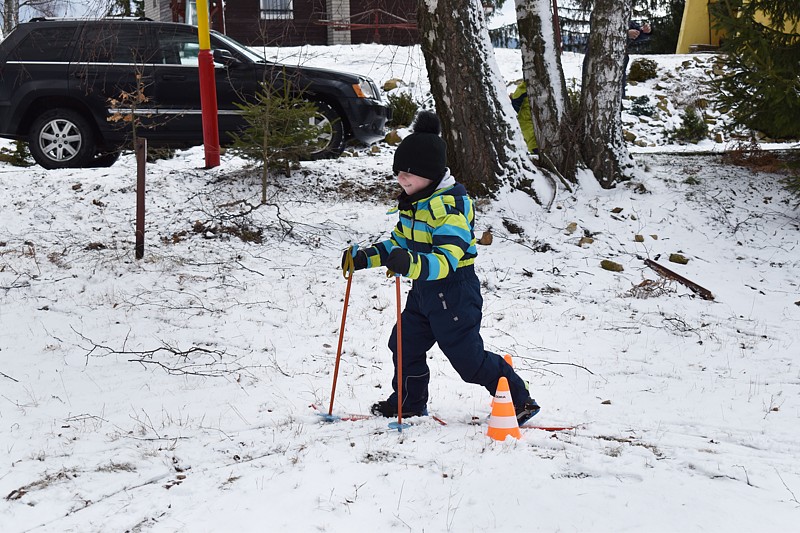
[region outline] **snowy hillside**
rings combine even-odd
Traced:
[[[631,55],[629,67],[639,60],[654,61],[657,65],[657,77],[643,82],[629,84],[623,102],[623,124],[632,152],[662,152],[665,145],[670,145],[669,151],[694,152],[722,152],[735,147],[746,138],[731,138],[725,127],[729,124],[728,116],[713,108],[714,95],[707,83],[719,70],[714,54],[675,55]],[[427,107],[434,107],[424,61],[419,47],[383,47],[376,45],[309,47],[287,47],[275,49],[256,49],[272,60],[315,67],[342,69],[370,76],[380,84],[392,78],[403,82],[396,91],[407,92],[419,103]],[[682,116],[688,107],[696,107],[709,128],[708,138],[696,144],[677,145],[670,134],[682,124]],[[522,77],[521,51],[510,49],[496,49],[495,53],[499,68],[511,94]],[[568,90],[580,90],[583,54],[566,52],[561,56]],[[761,146],[768,148],[798,147],[800,143],[782,145],[768,142]]]
[[[227,154],[221,167],[206,171],[200,147],[148,166],[147,244],[143,261],[133,259],[135,163],[129,154],[109,169],[49,171],[0,166],[0,532],[129,531],[145,532],[483,531],[793,531],[800,517],[800,214],[780,183],[781,176],[725,165],[721,156],[679,155],[688,147],[668,145],[642,123],[632,129],[665,154],[639,153],[640,179],[608,192],[586,182],[574,197],[562,194],[549,214],[518,193],[478,203],[477,232],[492,231],[494,243],[479,247],[477,270],[483,284],[486,347],[510,355],[542,408],[537,424],[576,426],[566,431],[523,430],[523,439],[496,443],[485,436],[490,398],[484,389],[463,383],[437,348],[429,352],[432,371],[430,410],[447,424],[423,417],[402,433],[389,429],[385,418],[323,424],[312,406],[328,409],[345,287],[338,265],[342,248],[383,238],[392,226],[392,146],[355,150],[355,157],[310,163],[273,185],[269,204],[253,209],[260,195],[257,173]],[[362,413],[391,391],[392,357],[385,346],[397,312],[393,282],[377,269],[354,274],[334,412]],[[421,97],[428,91],[419,50],[362,46],[303,49],[302,63],[366,73],[379,82],[400,77]],[[661,278],[643,262],[649,258],[712,292],[714,300],[701,299],[682,284]],[[520,76],[519,54],[501,49],[497,61],[509,83]],[[657,57],[663,71],[707,61],[705,57]],[[631,94],[657,99],[659,81],[629,88]],[[568,76],[579,77],[580,56],[567,57]],[[600,268],[601,260],[617,261],[625,270],[615,273]],[[707,140],[699,150],[722,149],[726,144]],[[668,261],[671,253],[686,257],[686,265]]]

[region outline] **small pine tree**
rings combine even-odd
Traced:
[[[0,161],[5,162],[17,167],[28,167],[33,165],[28,147],[26,142],[18,140],[14,142],[14,150],[4,147],[0,148]]]
[[[715,28],[724,32],[721,49],[727,53],[723,58],[727,72],[713,82],[720,93],[718,101],[721,108],[728,109],[736,124],[753,130],[760,131],[773,138],[779,139],[800,137],[800,86],[797,81],[800,77],[800,2],[780,0],[728,0],[709,4]],[[771,22],[769,26],[762,23],[765,15]]]
[[[694,106],[687,107],[682,115],[682,125],[672,133],[672,137],[677,140],[686,142],[695,143],[707,138],[708,134],[708,126],[703,119],[702,115],[698,114]]]
[[[398,93],[389,93],[387,97],[389,107],[392,112],[392,118],[389,124],[393,127],[401,127],[410,125],[417,113],[419,105],[408,92],[400,92]]]
[[[320,130],[312,121],[317,112],[317,105],[291,93],[291,84],[287,82],[279,89],[262,82],[262,90],[256,94],[254,101],[236,105],[241,109],[247,125],[240,134],[234,134],[231,150],[245,159],[253,160],[262,164],[262,193],[261,202],[266,204],[269,169],[274,164],[281,165],[289,173],[291,164],[312,153],[317,143],[324,142],[319,140]]]

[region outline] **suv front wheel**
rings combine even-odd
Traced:
[[[345,126],[342,118],[336,110],[327,104],[322,102],[315,102],[317,110],[314,116],[310,121],[310,125],[314,126],[318,129],[319,133],[315,139],[310,142],[311,150],[308,156],[309,160],[330,159],[339,157],[344,149],[345,141]]]
[[[38,164],[47,169],[66,168],[75,168],[85,166],[91,159],[95,152],[94,139],[94,133],[90,124],[81,114],[73,110],[64,108],[57,108],[45,112],[38,116],[32,123],[29,137],[29,151]]]

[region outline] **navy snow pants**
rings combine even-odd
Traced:
[[[414,282],[402,314],[403,412],[421,412],[427,405],[430,373],[426,359],[428,350],[436,343],[464,381],[482,385],[494,396],[500,376],[506,376],[514,404],[520,407],[530,396],[523,381],[500,355],[485,350],[479,330],[482,316],[482,297],[480,293],[480,284],[472,266],[460,268],[443,280]],[[395,373],[392,383],[394,391],[387,401],[393,405],[397,405],[397,329],[395,325],[388,344],[393,354]]]

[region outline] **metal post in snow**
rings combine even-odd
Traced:
[[[213,57],[210,48],[209,12],[207,0],[197,0],[198,29],[199,51],[198,55],[201,104],[201,110],[206,168],[213,168],[220,165],[220,152],[218,122],[217,116],[218,112]]]
[[[147,153],[147,140],[142,138],[137,138],[135,149],[137,165],[136,208],[135,252],[135,257],[138,261],[144,257],[144,238],[145,216],[145,168]]]

